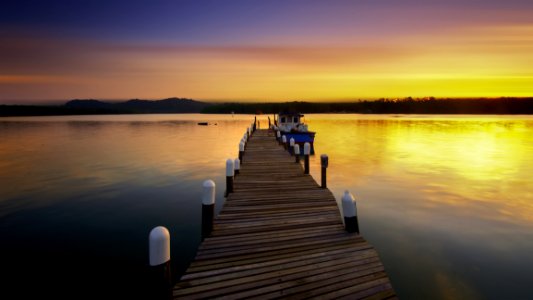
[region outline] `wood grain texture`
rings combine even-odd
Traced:
[[[257,130],[250,138],[245,151],[240,173],[234,179],[234,193],[229,194],[221,212],[215,219],[212,235],[203,241],[194,260],[174,288],[173,295],[175,299],[201,299],[205,298],[238,299],[250,298],[265,299],[285,298],[296,299],[312,298],[331,299],[337,298],[360,299],[391,299],[396,297],[376,250],[359,235],[344,230],[338,206],[331,191],[321,188],[310,175],[305,175],[301,164],[294,162],[294,158],[275,141],[273,134],[265,130]]]

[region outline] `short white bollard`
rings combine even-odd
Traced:
[[[342,198],[342,205],[345,227],[346,231],[353,233],[359,233],[359,228],[357,214],[356,202],[354,197],[347,189]]]
[[[238,157],[241,163],[243,161],[243,157],[245,148],[245,144],[241,141],[239,145],[239,153]]]
[[[294,148],[295,142],[294,138],[291,137],[289,141],[289,152],[292,154],[294,154]]]
[[[295,144],[294,146],[295,162],[298,163],[300,162],[300,148],[299,144]]]
[[[157,226],[151,230],[149,237],[149,258],[150,266],[156,266],[164,264],[170,261],[170,235],[168,229],[162,226]]]
[[[152,287],[154,290],[155,297],[162,298],[168,298],[169,294],[171,297],[172,289],[171,264],[170,259],[170,235],[168,229],[162,226],[157,226],[150,231],[149,238],[149,261],[152,278]]]
[[[305,141],[304,148],[304,174],[309,174],[309,163],[310,147],[310,143],[306,142]]]
[[[235,176],[240,173],[240,162],[239,158],[236,158],[234,161],[234,170]]]
[[[226,196],[230,193],[234,192],[233,191],[234,168],[234,160],[232,159],[227,159],[226,164]]]

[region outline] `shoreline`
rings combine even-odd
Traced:
[[[22,105],[0,105],[0,117],[33,116],[91,115],[118,115],[141,114],[190,114],[194,113],[209,114],[274,114],[283,111],[294,111],[306,114],[324,113],[331,114],[431,114],[470,115],[474,114],[495,115],[533,115],[533,97],[529,98],[508,98],[488,99],[484,98],[462,99],[414,99],[410,98],[399,100],[379,99],[381,100],[350,102],[306,102],[300,101],[277,103],[210,103],[187,99],[174,98],[154,101],[144,100],[133,100],[117,103],[104,102],[97,100],[72,100],[63,105],[54,106]]]

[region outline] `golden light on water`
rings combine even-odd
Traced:
[[[418,292],[422,283],[427,289],[416,295],[435,294],[442,298],[481,298],[494,283],[491,279],[479,283],[479,272],[498,274],[502,269],[530,272],[532,243],[533,190],[530,167],[533,163],[533,118],[526,116],[480,116],[312,114],[305,117],[310,129],[317,131],[315,142],[316,155],[312,157],[311,174],[320,182],[319,154],[329,154],[328,187],[338,198],[346,189],[355,194],[361,229],[364,236],[377,249],[393,283],[408,295],[412,291]],[[0,179],[3,185],[0,216],[10,222],[28,212],[26,225],[11,228],[34,228],[35,218],[42,218],[39,226],[57,220],[70,219],[77,227],[83,218],[93,220],[109,219],[110,228],[122,223],[125,232],[132,232],[131,226],[147,218],[156,223],[172,220],[181,226],[198,223],[202,180],[213,179],[217,185],[217,204],[220,208],[224,201],[225,160],[237,156],[237,142],[252,119],[252,115],[234,115],[170,114],[162,115],[78,116],[9,118],[0,119]],[[507,287],[524,278],[518,274],[513,278],[498,276],[498,284]],[[187,231],[177,228],[172,232],[183,241]],[[264,129],[267,115],[257,117]],[[198,126],[197,122],[218,123],[210,126]],[[122,219],[128,213],[133,215],[127,222]],[[163,205],[163,209],[153,212],[154,207]]]
[[[437,293],[441,299],[482,298],[487,286],[476,283],[479,272],[494,272],[508,267],[509,260],[502,260],[498,266],[493,265],[494,260],[503,257],[516,257],[516,266],[522,266],[524,258],[531,249],[531,230],[533,226],[533,185],[530,179],[533,147],[533,119],[527,116],[513,117],[508,116],[346,115],[306,115],[310,128],[317,131],[314,147],[318,154],[329,154],[328,186],[339,199],[345,189],[350,190],[356,197],[361,227],[366,238],[378,248],[395,284],[417,290],[422,280],[432,294]],[[318,157],[314,157],[311,172],[315,178],[320,179],[320,163]],[[424,270],[407,276],[403,273],[406,268]]]
[[[207,1],[156,1],[148,5],[120,0],[106,1],[105,9],[91,1],[60,1],[8,2],[0,11],[0,104],[61,104],[71,99],[109,100],[183,98],[214,102],[352,101],[385,98],[468,98],[533,97],[533,2],[524,0],[448,1]],[[533,266],[533,180],[533,119],[528,116],[307,115],[308,128],[317,132],[311,174],[320,181],[319,154],[329,154],[328,186],[337,198],[347,189],[356,196],[362,235],[376,248],[400,299],[426,299],[529,298]],[[15,260],[3,267],[10,274],[23,267],[46,271],[51,261],[60,274],[73,274],[68,263],[60,263],[66,254],[82,258],[86,267],[101,270],[118,263],[121,271],[108,276],[141,282],[147,229],[160,225],[168,227],[174,239],[173,256],[185,258],[172,264],[183,265],[196,249],[199,239],[201,181],[212,178],[217,184],[217,210],[224,204],[224,161],[237,156],[237,143],[253,115],[155,115],[0,118],[0,231],[3,239],[2,250]],[[83,278],[83,272],[78,276],[40,277],[40,295],[55,289],[54,283]],[[110,281],[105,275],[93,284],[95,295]],[[205,121],[219,122],[217,126],[196,126]],[[266,116],[260,116],[261,124],[267,124]]]
[[[331,117],[308,117],[313,128],[318,131],[316,146],[319,153],[326,153],[330,156],[331,176],[334,185],[342,186],[374,184],[379,185],[386,183],[381,182],[369,183],[368,178],[378,176],[394,178],[389,184],[419,193],[417,205],[425,206],[431,204],[431,209],[450,209],[461,214],[472,215],[490,220],[501,220],[513,223],[533,223],[533,185],[527,180],[530,170],[523,162],[532,160],[529,153],[533,144],[531,133],[531,125],[519,119],[510,121],[496,117],[437,117],[429,120],[422,116],[416,117],[401,116],[384,120],[377,117],[351,115],[351,121],[349,116]]]
[[[128,182],[137,181],[136,186],[157,186],[168,184],[168,180],[174,176],[185,176],[190,180],[203,181],[213,168],[223,174],[225,158],[231,157],[237,153],[238,141],[242,135],[241,129],[248,125],[252,116],[243,116],[219,115],[214,118],[195,114],[167,115],[119,115],[110,117],[105,115],[85,116],[29,117],[0,118],[0,181],[3,187],[0,202],[18,197],[31,199],[30,195],[39,192],[42,196],[39,201],[34,201],[33,205],[50,205],[48,198],[55,201],[83,189],[112,186],[118,182]],[[205,127],[195,125],[198,119],[214,120],[212,124],[219,122],[225,124],[210,126],[208,131]]]

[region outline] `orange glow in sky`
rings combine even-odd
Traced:
[[[339,24],[326,24],[324,30],[314,30],[322,24],[315,24],[310,30],[300,29],[301,33],[284,33],[283,28],[254,34],[255,27],[244,37],[225,40],[186,41],[160,38],[154,40],[121,38],[99,39],[93,36],[67,37],[39,33],[19,34],[17,30],[1,35],[0,103],[21,100],[87,98],[110,99],[185,97],[201,100],[222,101],[352,100],[385,97],[468,97],[533,96],[533,11],[487,11],[487,18],[466,17],[443,25],[426,17],[414,24],[395,26],[395,22],[389,22],[384,29],[376,30],[376,24],[368,24],[368,28],[345,20]],[[427,11],[398,11],[398,20],[415,16]],[[385,17],[392,19],[395,11],[387,11]],[[500,21],[490,22],[491,17]]]

